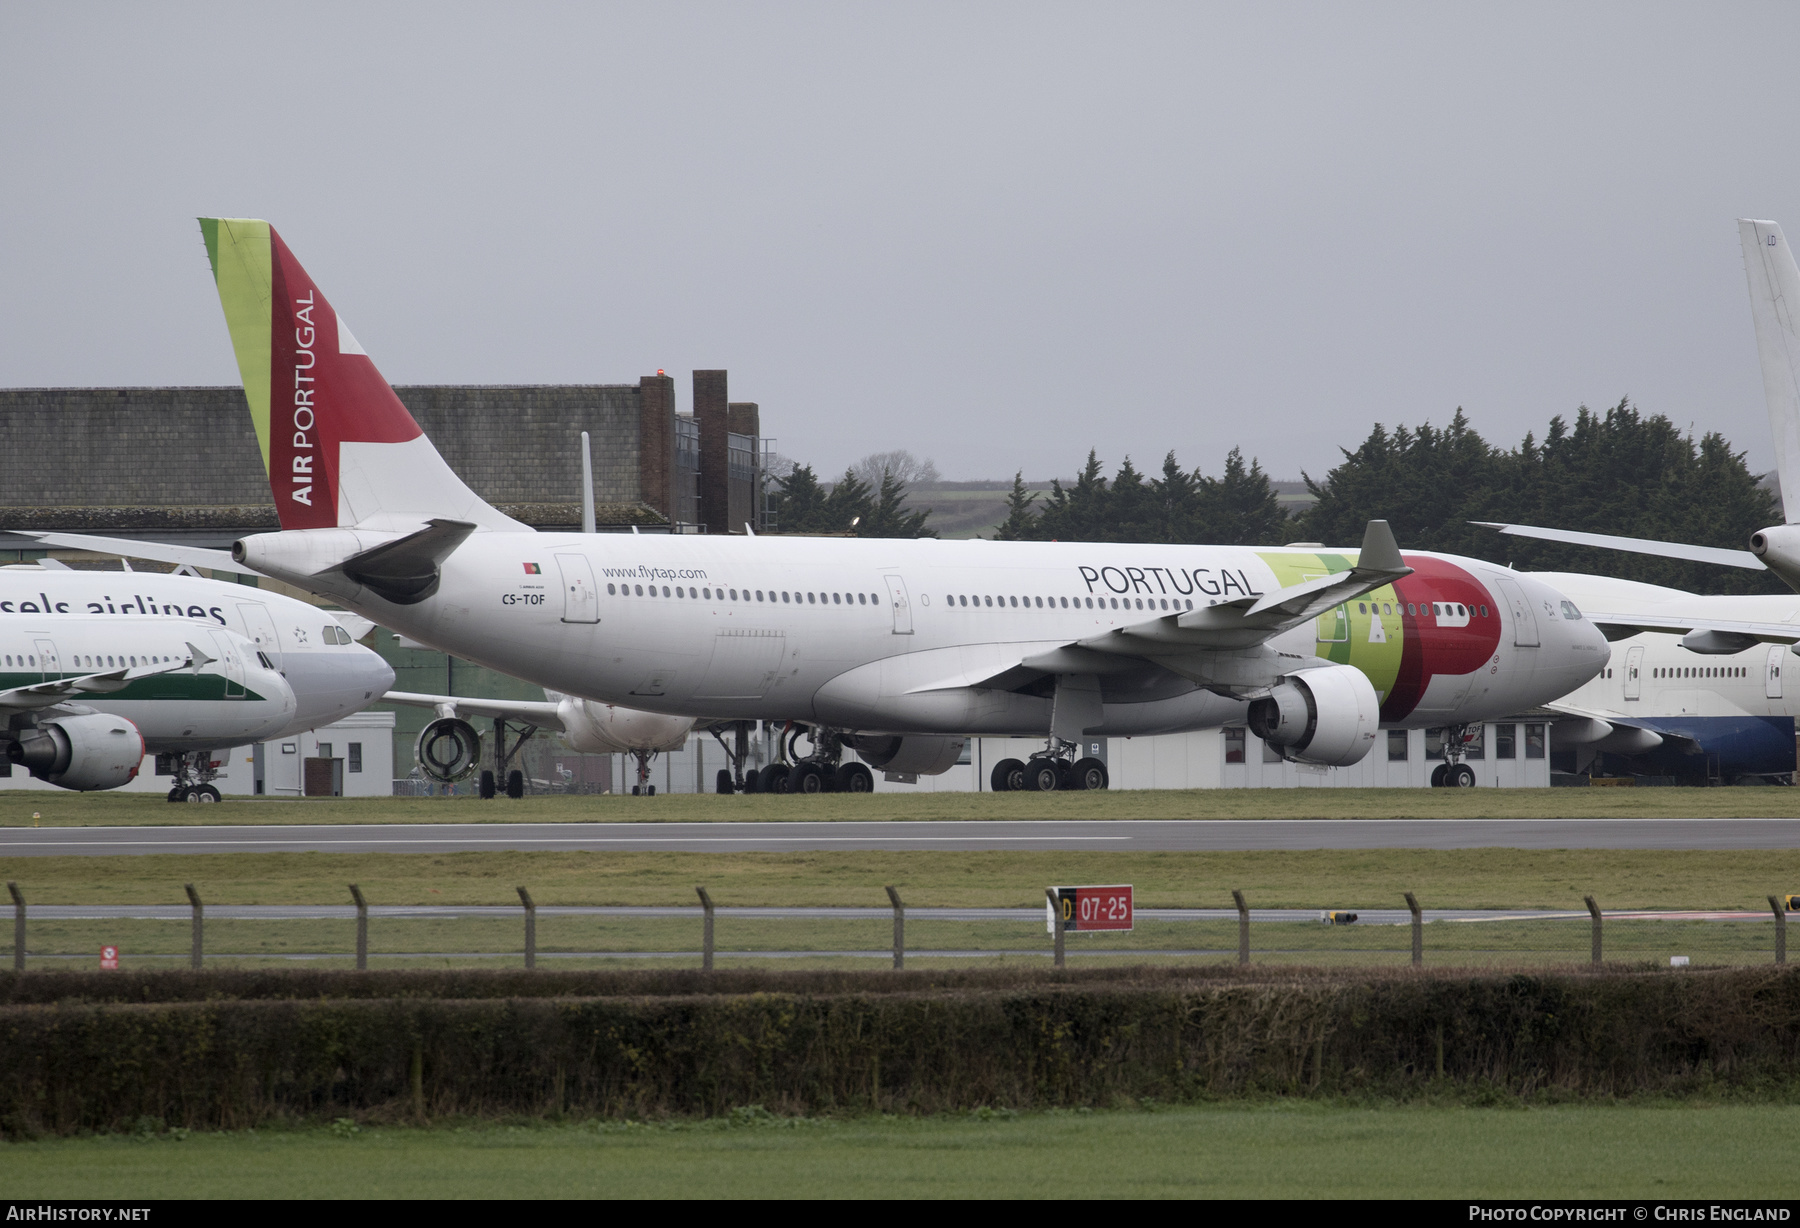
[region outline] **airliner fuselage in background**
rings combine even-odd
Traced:
[[[249,568],[331,597],[383,626],[466,659],[587,699],[700,718],[796,721],[848,740],[868,759],[893,771],[943,771],[968,733],[1046,736],[1050,754],[1085,737],[1192,730],[1246,719],[1269,743],[1312,763],[1358,762],[1384,727],[1464,726],[1554,699],[1599,673],[1609,655],[1603,637],[1551,587],[1476,560],[1399,552],[1384,522],[1372,522],[1360,550],[651,535],[615,538],[534,532],[487,505],[452,473],[278,235],[264,222],[204,219],[202,226],[284,531],[239,540],[233,556]]]

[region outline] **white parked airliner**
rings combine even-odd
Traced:
[[[1067,757],[1083,736],[1132,736],[1243,722],[1295,760],[1342,765],[1362,759],[1383,727],[1449,726],[1451,783],[1460,783],[1461,728],[1554,699],[1599,673],[1609,656],[1604,637],[1550,586],[1477,560],[1399,551],[1384,522],[1371,522],[1360,550],[649,535],[618,537],[533,532],[482,501],[451,471],[277,234],[262,221],[203,219],[202,228],[284,530],[239,540],[232,555],[242,566],[328,596],[411,639],[584,699],[683,716],[789,722],[810,730],[813,752],[787,769],[795,790],[871,788],[869,768],[840,758],[843,745],[890,774],[945,771],[970,733],[1045,736],[1045,750],[996,774],[999,788],[1105,787],[1104,764]]]

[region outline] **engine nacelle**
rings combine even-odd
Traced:
[[[909,736],[905,737],[871,737],[865,735],[854,740],[852,744],[860,757],[871,766],[884,772],[935,775],[948,771],[960,758],[967,739],[959,737]]]
[[[1753,534],[1750,540],[1751,550],[1768,568],[1793,589],[1800,592],[1800,525],[1782,525],[1765,529]]]
[[[468,777],[476,768],[481,752],[480,736],[467,721],[456,717],[441,717],[430,722],[421,731],[415,747],[415,756],[422,772],[428,778],[441,783],[454,783]]]
[[[1363,759],[1376,741],[1380,721],[1378,697],[1365,674],[1351,666],[1337,665],[1290,674],[1280,681],[1269,696],[1251,703],[1248,715],[1249,729],[1266,742],[1283,749],[1287,756],[1305,763],[1328,766],[1348,766]]]
[[[694,724],[693,718],[660,714],[562,695],[558,701],[557,715],[564,728],[564,740],[574,750],[587,753],[621,753],[641,751],[667,752],[682,749]]]
[[[6,748],[9,761],[27,768],[34,777],[66,789],[87,791],[117,788],[130,782],[138,773],[146,748],[138,727],[125,718],[107,713],[44,719],[37,726],[16,731],[15,740]]]

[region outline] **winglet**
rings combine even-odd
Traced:
[[[191,641],[186,643],[190,656],[190,664],[194,673],[198,674],[203,666],[213,663],[216,659],[205,652]]]
[[[1409,570],[1405,564],[1390,526],[1386,520],[1371,520],[1367,525],[1357,564],[1358,570],[1403,571]]]

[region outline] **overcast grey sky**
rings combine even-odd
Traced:
[[[1555,415],[1619,400],[1728,437],[1761,469],[1772,463],[1734,218],[1772,217],[1800,235],[1800,7],[1789,5],[930,5],[10,5],[0,17],[0,386],[237,383],[195,215],[269,218],[395,383],[629,382],[662,366],[676,376],[685,410],[692,367],[729,367],[733,398],[758,400],[780,450],[832,474],[866,451],[902,447],[933,457],[949,478],[1070,474],[1089,448],[1154,467],[1167,449],[1213,473],[1234,444],[1281,477],[1323,472],[1375,422],[1445,422],[1460,404],[1488,439],[1509,444]]]

